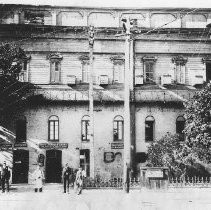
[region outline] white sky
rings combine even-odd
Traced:
[[[120,7],[127,8],[127,7],[131,8],[136,7],[140,8],[151,7],[155,8],[156,7],[168,7],[172,8],[176,7],[181,8],[211,8],[211,0],[0,0],[0,3],[7,4],[22,4],[43,5],[48,5],[67,6],[71,6],[92,7]]]

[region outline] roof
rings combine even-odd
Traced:
[[[147,102],[183,102],[192,98],[192,97],[197,90],[193,87],[185,86],[178,87],[175,85],[174,87],[162,88],[162,90],[160,86],[155,85],[146,87],[143,86],[135,89],[131,94],[131,101],[140,102],[140,103]],[[56,86],[52,85],[48,85],[42,86],[42,85],[37,87],[35,91],[34,95],[41,95],[44,100],[51,101],[57,101],[76,102],[89,101],[89,94],[88,85],[78,85],[74,87],[69,87],[65,85],[61,86],[61,85]],[[124,102],[124,88],[122,85],[110,86],[104,88],[100,86],[94,85],[93,92],[94,101],[99,102]]]

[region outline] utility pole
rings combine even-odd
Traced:
[[[132,24],[129,19],[130,18],[124,18],[126,19],[122,19],[124,31],[125,31],[125,65],[124,84],[124,152],[123,171],[123,176],[124,188],[125,192],[129,193],[129,172],[131,164],[131,132],[130,107],[130,94],[131,78],[130,74],[133,72],[130,72],[130,44],[131,36],[130,29]]]
[[[89,26],[89,32],[88,30],[89,40],[89,114],[90,118],[89,125],[90,149],[90,175],[93,179],[95,176],[95,169],[94,167],[95,161],[94,140],[94,110],[93,91],[93,55],[94,37],[94,28],[93,26]]]

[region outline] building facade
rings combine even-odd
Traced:
[[[136,172],[141,164],[145,164],[147,147],[152,142],[164,136],[168,132],[181,134],[185,124],[183,102],[191,98],[196,90],[205,82],[209,82],[211,78],[211,55],[210,30],[205,26],[211,22],[211,10],[201,9],[134,9],[82,8],[21,5],[2,5],[1,10],[0,41],[14,43],[20,46],[27,52],[28,58],[24,64],[20,77],[21,81],[35,84],[36,88],[30,96],[20,105],[10,105],[4,108],[4,126],[16,133],[16,144],[13,148],[12,166],[14,183],[31,182],[31,175],[39,161],[42,165],[45,173],[46,182],[61,182],[62,167],[68,162],[71,168],[76,168],[80,165],[84,167],[89,177],[121,178],[123,174],[124,142],[124,115],[125,41],[123,34],[122,19],[128,16],[133,22],[130,49],[130,71],[125,75],[129,78],[131,87],[130,98],[131,134],[131,166]],[[94,88],[93,92],[94,102],[94,129],[93,142],[90,142],[90,128],[89,96],[88,92],[90,71],[92,71]],[[88,28],[92,24],[95,28],[95,33],[93,69],[90,69],[88,34]]]

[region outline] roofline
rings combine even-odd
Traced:
[[[198,9],[195,11],[206,11],[211,10],[211,7],[207,8],[187,7],[127,7],[129,8],[121,7],[109,7],[103,6],[105,7],[95,6],[94,7],[88,6],[67,6],[61,5],[63,6],[55,5],[45,5],[27,4],[0,4],[0,5],[11,6],[15,6],[20,7],[18,6],[29,7],[40,7],[42,8],[46,7],[53,8],[78,9],[88,9],[105,10],[116,10],[120,11],[137,10],[135,11],[142,10],[159,11],[165,10],[170,11],[177,11],[182,9],[185,10],[190,10]],[[185,11],[183,12],[187,12],[189,11]]]

